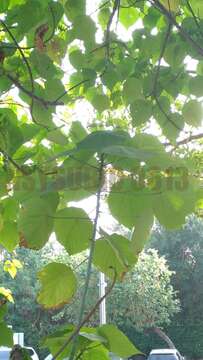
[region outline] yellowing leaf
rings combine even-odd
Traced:
[[[16,268],[21,269],[23,267],[20,261],[16,259],[13,259],[12,261]]]
[[[3,288],[5,287],[0,287],[0,295],[2,295],[10,302],[14,303],[14,301],[11,290],[9,289]]]
[[[38,274],[39,279],[42,285],[41,289],[38,296],[38,302],[46,308],[48,309],[53,308],[58,308],[69,302],[75,294],[77,286],[77,281],[75,276],[73,272],[70,267],[69,267],[64,264],[54,262],[45,266]]]
[[[8,260],[4,263],[4,271],[8,272],[12,278],[16,278],[15,277],[17,273],[17,270],[15,266],[12,261]]]

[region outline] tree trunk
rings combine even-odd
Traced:
[[[168,336],[169,335],[166,335],[164,331],[157,327],[155,327],[150,330],[153,331],[155,333],[161,338],[165,341],[170,349],[174,349],[176,348],[173,342],[172,341]]]

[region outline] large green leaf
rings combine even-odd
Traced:
[[[35,69],[41,77],[45,78],[45,79],[54,77],[54,76],[56,73],[56,69],[53,63],[49,57],[45,54],[42,53],[37,50],[33,50],[30,57],[30,61]]]
[[[185,103],[182,110],[183,116],[185,120],[188,124],[192,126],[197,127],[201,125],[202,119],[203,111],[201,103],[195,100],[190,100],[189,102]]]
[[[105,95],[96,94],[92,99],[91,102],[95,109],[100,113],[101,113],[106,110],[110,108],[110,103],[109,98]]]
[[[129,104],[133,103],[136,99],[141,99],[143,98],[143,94],[142,81],[139,79],[133,77],[129,77],[124,84],[123,89],[123,96],[126,103]]]
[[[173,178],[171,184],[169,179],[168,185],[170,189],[165,188],[167,180],[162,179],[161,193],[154,196],[153,203],[153,207],[154,213],[157,218],[162,225],[169,230],[174,229],[180,228],[185,222],[185,217],[194,211],[197,198],[196,192],[198,188],[198,184],[193,179],[188,176],[186,169],[182,168],[182,176],[176,177]]]
[[[90,347],[89,348],[87,351],[84,351],[83,359],[86,360],[108,360],[110,359],[108,354],[109,354],[108,350],[103,346],[95,346],[97,345]]]
[[[71,256],[72,255],[78,253],[88,248],[90,240],[92,235],[93,227],[92,223],[88,217],[84,210],[78,208],[70,207],[71,208],[60,209],[56,214],[54,227],[57,239],[65,248]]]
[[[45,266],[38,274],[39,279],[42,285],[38,297],[38,302],[46,308],[48,309],[53,308],[58,308],[69,302],[75,294],[77,287],[77,281],[75,276],[73,272],[70,267],[66,266],[65,264],[57,263],[53,262]]]
[[[8,8],[10,0],[1,0],[0,7],[0,13],[1,13],[5,12]]]
[[[7,222],[4,222],[3,227],[0,232],[0,243],[4,248],[10,252],[12,252],[17,245],[19,240],[19,235],[17,229],[17,224],[13,222],[9,221],[5,221]]]
[[[112,325],[103,325],[98,329],[98,333],[103,337],[107,339],[108,342],[106,346],[109,350],[110,351],[119,356],[124,358],[132,356],[132,355],[141,354],[141,353],[128,339],[116,326]]]
[[[74,29],[74,33],[76,38],[82,40],[86,42],[94,42],[94,38],[96,30],[96,27],[94,22],[90,16],[83,15],[75,17],[73,23]]]
[[[146,243],[149,238],[151,229],[153,225],[154,221],[154,217],[152,207],[151,209],[150,207],[146,209],[136,217],[134,225],[134,229],[131,238],[131,243],[133,251],[134,254],[138,255],[143,249]]]
[[[195,77],[191,77],[189,84],[189,87],[190,93],[198,97],[199,97],[203,96],[203,76],[197,76]]]
[[[107,235],[102,238],[97,240],[95,246],[95,250],[93,262],[96,267],[108,276],[112,278],[117,275],[119,279],[122,279],[126,272],[128,272],[131,268],[137,261],[137,257],[133,255],[131,247],[131,242],[126,238],[120,235],[114,234],[112,235]]]
[[[152,106],[150,102],[145,100],[139,99],[138,99],[131,104],[130,109],[130,113],[132,117],[132,122],[134,126],[139,126],[145,124],[149,119],[152,115]]]
[[[39,249],[45,245],[48,240],[51,233],[53,229],[54,218],[55,212],[58,202],[58,198],[56,194],[50,194],[50,197],[35,197],[24,202],[21,209],[18,222],[18,227],[21,235],[22,243],[26,246],[33,249]]]
[[[18,126],[18,121],[15,113],[10,109],[1,108],[0,111],[0,148],[5,151],[12,155],[18,149],[20,145],[22,145],[24,139],[20,129]],[[12,140],[15,139],[15,141]]]
[[[124,7],[120,9],[120,17],[119,17],[121,22],[127,29],[135,23],[139,16],[139,13],[137,9],[133,7],[129,6],[125,7],[127,8]]]
[[[152,199],[152,195],[149,190],[139,185],[136,181],[129,178],[121,180],[113,185],[110,194],[108,198],[108,204],[111,212],[114,217],[120,222],[129,228],[133,227],[136,219],[145,209],[151,207]]]
[[[73,21],[77,16],[85,14],[85,1],[83,0],[67,0],[65,3],[65,11],[67,16],[70,21]]]
[[[0,346],[12,347],[13,343],[13,334],[11,329],[7,327],[7,326],[4,322],[0,322],[0,335],[1,333],[0,340]]]
[[[122,132],[102,131],[96,131],[92,133],[91,133],[78,144],[77,148],[80,152],[82,150],[87,151],[98,152],[100,153],[105,152],[105,148],[115,145],[126,145],[129,140],[130,139],[127,133]]]

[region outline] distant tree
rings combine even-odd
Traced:
[[[173,274],[169,269],[164,257],[159,257],[157,250],[149,249],[148,251],[141,254],[137,263],[132,272],[128,273],[128,279],[127,283],[121,283],[116,285],[109,299],[108,306],[108,312],[110,320],[122,325],[124,322],[133,325],[137,331],[142,331],[155,327],[169,324],[172,317],[175,314],[180,310],[180,305],[178,300],[171,284],[171,278]]]
[[[184,227],[179,231],[175,231],[169,232],[158,226],[153,233],[149,246],[158,249],[161,255],[165,255],[171,270],[175,271],[177,273],[172,278],[172,284],[177,292],[181,303],[181,311],[176,317],[174,322],[167,330],[176,341],[176,344],[183,353],[189,357],[194,358],[201,358],[203,351],[203,270],[203,221],[195,216],[191,216]]]

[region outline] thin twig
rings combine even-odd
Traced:
[[[0,153],[2,153],[2,154],[6,160],[7,160],[19,171],[24,175],[28,175],[27,174],[19,164],[4,150],[0,148]]]
[[[165,52],[170,35],[172,26],[170,22],[169,22],[165,37],[164,36],[163,46],[162,46],[158,62],[157,67],[156,73],[155,74],[153,88],[152,92],[155,97],[157,93],[157,89],[158,79],[160,74],[161,62]]]
[[[86,79],[74,85],[62,93],[57,99],[53,100],[44,100],[44,98],[38,96],[32,92],[26,89],[18,80],[8,73],[6,75],[14,84],[17,87],[31,98],[32,98],[40,103],[46,108],[49,106],[63,106],[65,105],[64,102],[60,101],[59,100],[69,92],[76,88],[82,84],[90,80],[91,79]]]
[[[193,17],[197,27],[199,31],[203,38],[203,33],[198,20],[197,17],[194,12],[189,0],[186,0],[187,5],[189,10]]]
[[[150,3],[156,7],[165,17],[167,17],[170,22],[175,26],[177,30],[179,30],[180,35],[189,43],[190,43],[197,52],[202,56],[203,56],[203,49],[199,44],[195,42],[189,34],[183,29],[181,25],[179,25],[174,17],[171,12],[166,9],[159,0],[150,0]]]
[[[14,42],[21,55],[24,62],[27,68],[28,74],[30,79],[31,87],[31,92],[34,93],[34,81],[31,68],[29,63],[23,51],[19,45],[17,41],[9,28],[3,20],[0,20],[1,23],[5,29],[8,33],[11,38]],[[33,98],[31,100],[30,111],[33,121],[36,122],[33,115],[33,107],[34,103]]]
[[[200,134],[192,135],[191,135],[188,137],[176,142],[176,147],[180,145],[186,145],[190,142],[197,140],[199,140],[203,138],[203,133],[198,133]],[[171,146],[171,143],[167,142],[162,144],[167,147],[167,146]]]
[[[117,275],[115,271],[115,275],[111,285],[106,291],[104,295],[100,298],[91,310],[85,317],[82,321],[76,328],[72,334],[63,345],[59,350],[53,357],[52,360],[55,360],[64,350],[78,335],[82,327],[88,322],[100,305],[104,300],[111,292],[115,285],[117,279]],[[69,359],[71,360],[71,356]],[[74,357],[74,354],[73,355]]]
[[[162,113],[170,123],[172,123],[174,127],[175,127],[179,130],[181,130],[173,120],[172,120],[163,107],[157,95],[157,86],[160,73],[161,63],[163,57],[165,52],[170,35],[172,26],[171,22],[169,20],[169,22],[165,37],[164,38],[163,43],[160,54],[157,66],[157,69],[155,74],[153,87],[152,92],[152,94],[155,100],[157,105]]]
[[[106,31],[106,36],[105,40],[106,46],[106,57],[108,61],[110,57],[110,33],[112,22],[116,12],[119,8],[120,0],[115,0],[114,2],[113,9],[108,21]]]
[[[100,158],[100,165],[98,177],[98,187],[96,205],[96,209],[94,223],[92,238],[90,244],[90,250],[87,268],[87,275],[82,299],[81,304],[78,322],[78,328],[80,328],[84,325],[80,325],[84,323],[82,320],[85,308],[87,295],[88,292],[91,275],[92,264],[96,240],[97,229],[99,216],[100,208],[100,204],[102,188],[103,180],[104,157],[103,153]],[[74,337],[74,341],[72,349],[70,356],[70,360],[73,360],[77,347],[77,337]],[[87,319],[85,322],[86,323]]]

